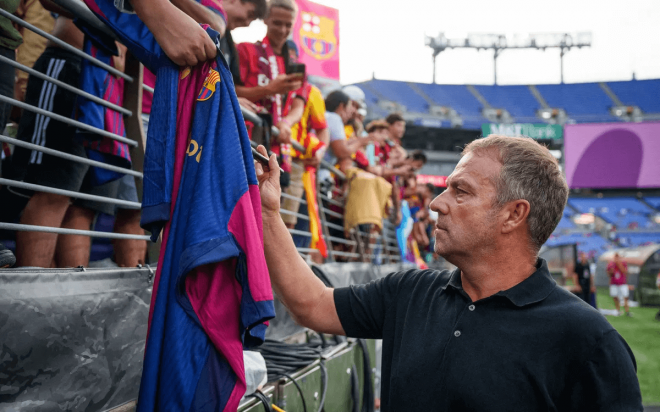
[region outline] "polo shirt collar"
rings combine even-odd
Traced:
[[[538,258],[536,266],[537,270],[530,276],[522,282],[507,290],[499,292],[493,296],[501,296],[506,298],[516,306],[520,307],[539,302],[543,300],[554,290],[556,283],[553,279],[547,267],[547,263],[543,258]],[[443,289],[449,286],[459,291],[463,291],[461,279],[461,272],[458,268],[453,271],[447,284]]]

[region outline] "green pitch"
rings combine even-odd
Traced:
[[[653,319],[659,308],[645,308],[635,307],[630,309],[634,317],[618,316],[620,317],[606,316],[608,320],[624,338],[633,351],[637,362],[638,376],[644,405],[660,405],[660,322]],[[599,288],[597,292],[597,303],[599,308],[608,309],[614,309],[614,303],[610,297],[608,288]]]

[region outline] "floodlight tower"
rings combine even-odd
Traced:
[[[455,39],[447,39],[443,33],[439,33],[436,37],[425,36],[425,45],[433,49],[433,83],[435,83],[436,69],[436,61],[438,54],[447,49],[457,48],[488,49],[493,49],[494,73],[494,84],[497,84],[497,59],[505,49],[535,49],[545,51],[546,48],[560,48],[560,68],[561,84],[564,80],[564,66],[563,61],[564,55],[574,47],[580,48],[591,46],[591,33],[585,33],[542,33],[523,35],[516,35],[509,37],[503,34],[469,34],[467,38]]]

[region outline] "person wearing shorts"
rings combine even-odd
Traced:
[[[629,305],[628,301],[629,295],[629,288],[627,282],[627,277],[628,271],[626,262],[622,261],[619,254],[615,253],[613,261],[608,264],[607,269],[608,276],[610,277],[610,295],[614,301],[617,314],[621,314],[620,307],[621,302],[623,299],[626,316],[632,316],[629,310]]]
[[[92,186],[88,165],[63,159],[34,150],[17,147],[12,160],[12,179],[64,190],[116,198],[119,181],[99,186]],[[57,266],[77,266],[81,259],[88,262],[89,237],[72,235],[64,236],[45,232],[23,231],[16,234],[17,266],[50,267],[54,261]],[[27,194],[30,198],[23,211],[20,222],[26,225],[83,229],[90,230],[86,222],[92,221],[95,212],[114,214],[114,204],[98,204],[91,210],[78,200],[71,201],[69,196],[38,191]],[[17,138],[21,140],[83,158],[87,157],[85,148],[81,142],[75,138],[76,131],[73,126],[26,109],[20,121]],[[36,77],[29,77],[25,100],[27,104],[68,118],[72,118],[77,95]],[[77,87],[81,71],[81,57],[50,42],[48,46],[35,63],[34,69],[48,76]],[[82,49],[83,35],[70,18],[59,16],[52,34],[77,48]],[[82,247],[84,242],[88,248]]]

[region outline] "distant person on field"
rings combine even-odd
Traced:
[[[573,271],[573,280],[575,285],[581,287],[578,296],[588,303],[590,303],[590,297],[591,293],[595,293],[595,285],[587,255],[585,252],[579,252],[579,260],[575,263]]]
[[[607,269],[608,276],[610,277],[610,296],[613,298],[616,310],[618,315],[621,314],[620,307],[621,300],[624,300],[625,316],[631,316],[628,300],[629,296],[629,288],[627,284],[627,280],[628,270],[626,262],[622,261],[619,254],[615,253],[613,261],[608,264]]]

